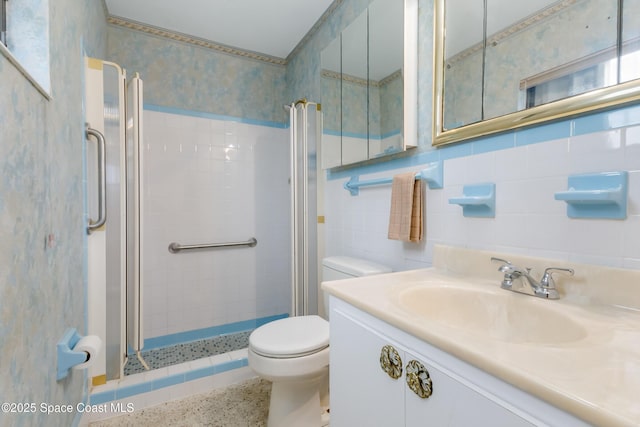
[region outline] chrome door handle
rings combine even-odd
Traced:
[[[89,218],[87,229],[87,234],[91,234],[91,232],[103,226],[106,222],[106,156],[105,139],[103,134],[97,130],[89,127],[88,122],[86,125],[86,129],[87,141],[89,136],[93,136],[96,138],[98,146],[98,175],[99,179],[98,188],[98,219],[94,221],[93,219]]]

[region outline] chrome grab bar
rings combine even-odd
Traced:
[[[208,249],[211,248],[227,247],[244,246],[254,247],[257,245],[257,241],[255,237],[251,237],[248,241],[244,242],[233,242],[221,243],[201,244],[185,245],[181,245],[175,242],[170,243],[168,248],[169,252],[173,253],[177,253],[184,250]]]
[[[106,222],[106,159],[105,136],[99,131],[89,127],[89,123],[86,123],[86,137],[93,136],[97,139],[98,149],[98,175],[99,179],[98,194],[98,219],[94,222],[90,217],[87,228],[87,234],[91,234],[91,232],[103,226]]]

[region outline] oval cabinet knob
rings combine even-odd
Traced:
[[[391,378],[396,379],[400,378],[402,375],[402,361],[400,356],[397,350],[393,346],[389,345],[385,345],[381,350],[380,359],[380,365],[383,371],[387,373]]]
[[[423,364],[415,360],[411,360],[407,365],[406,370],[406,381],[409,388],[421,398],[428,398],[432,395],[433,389],[432,381],[428,371]]]

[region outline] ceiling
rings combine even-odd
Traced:
[[[110,15],[119,17],[244,50],[255,52],[285,59],[335,0],[267,0],[106,0],[106,5]]]

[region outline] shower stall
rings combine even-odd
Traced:
[[[249,333],[262,324],[283,317],[317,312],[318,279],[316,244],[316,141],[322,131],[319,105],[304,101],[290,105],[290,125],[235,118],[142,103],[142,92],[125,92],[126,73],[114,64],[88,61],[88,76],[101,64],[102,84],[87,78],[87,106],[97,99],[99,107],[88,107],[96,125],[113,147],[106,152],[107,224],[88,237],[90,313],[90,328],[106,343],[104,381],[145,371],[145,363],[152,369],[247,347]],[[93,177],[93,139],[87,140],[87,188],[93,188]],[[98,196],[87,190],[89,217]],[[143,123],[126,114],[133,111],[139,112]],[[97,238],[101,250],[96,252],[94,242]],[[103,325],[97,331],[91,324]],[[92,378],[101,375],[92,371]]]

